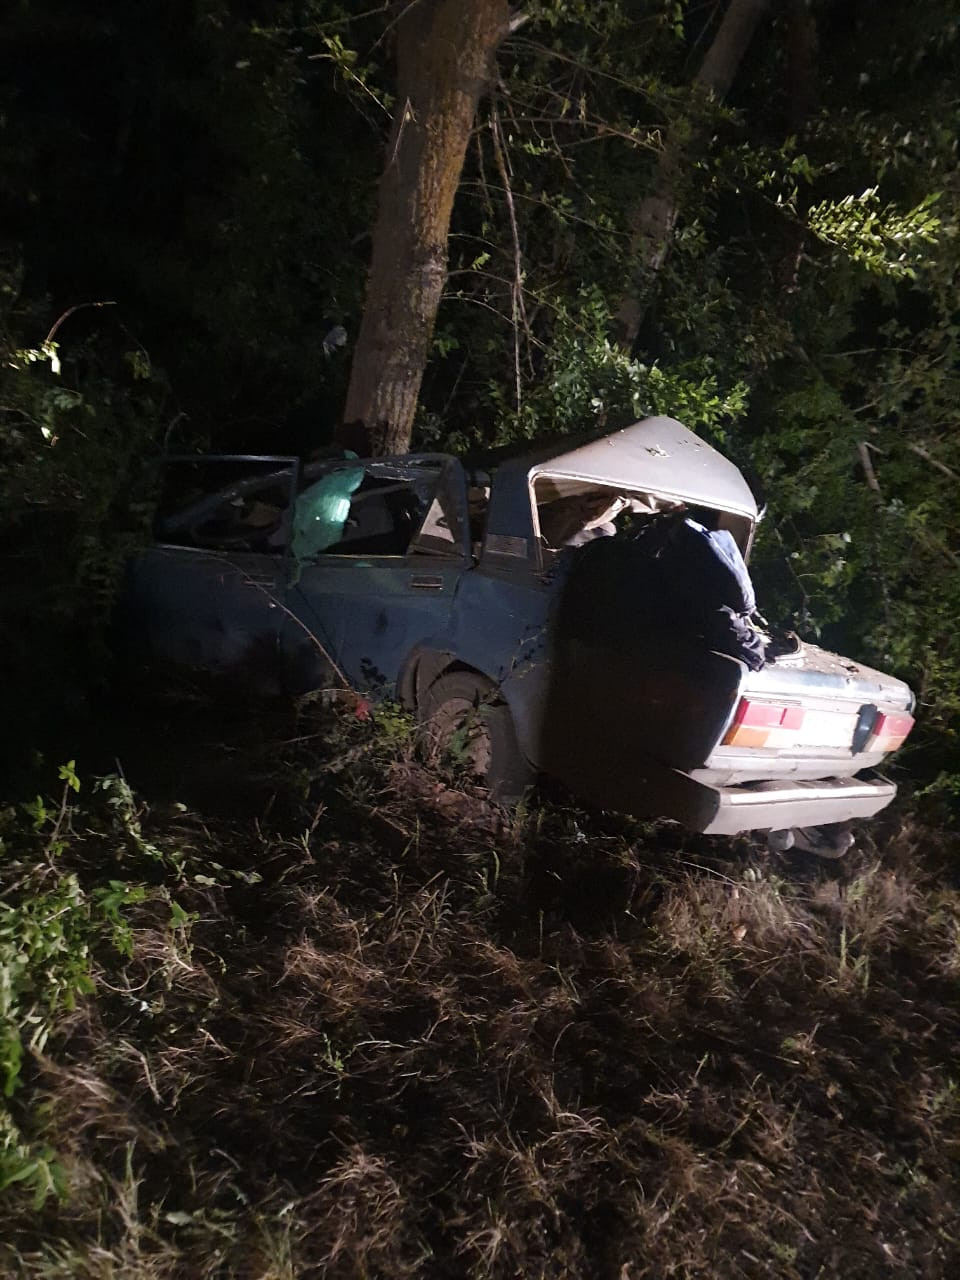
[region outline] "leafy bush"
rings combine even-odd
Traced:
[[[64,1016],[74,1010],[78,999],[94,994],[92,950],[98,940],[108,939],[118,954],[130,956],[132,941],[125,909],[143,899],[144,888],[118,880],[82,887],[77,871],[63,868],[62,857],[73,837],[71,795],[81,788],[72,762],[60,769],[64,789],[59,803],[49,808],[41,796],[18,812],[10,808],[0,813],[0,881],[4,893],[0,906],[0,1089],[5,1100],[0,1118],[0,1191],[17,1182],[32,1190],[37,1205],[50,1194],[65,1195],[64,1173],[48,1145],[24,1138],[8,1106],[23,1082],[25,1054],[41,1055]]]

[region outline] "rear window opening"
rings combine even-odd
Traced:
[[[670,497],[565,478],[540,475],[536,478],[533,489],[537,528],[542,549],[549,553],[575,548],[604,537],[640,536],[647,530],[672,518],[689,518],[710,530],[728,530],[745,556],[749,553],[753,522],[745,516],[700,505],[688,504]]]

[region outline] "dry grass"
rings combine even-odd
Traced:
[[[916,828],[892,829],[832,880],[799,857],[772,861],[746,842],[737,847],[547,807],[504,824],[468,786],[440,793],[409,756],[387,766],[372,751],[348,788],[338,772],[273,799],[270,824],[189,814],[143,819],[149,840],[191,853],[176,877],[153,875],[147,899],[135,908],[132,957],[98,949],[98,995],[65,1019],[12,1105],[21,1124],[45,1131],[69,1175],[71,1198],[35,1209],[13,1189],[4,1194],[0,1273],[11,1276],[113,1280],[431,1277],[653,1278],[950,1276],[960,1262],[960,903],[958,850],[944,847],[937,874],[924,872]],[[65,856],[91,875],[102,836],[88,835]],[[171,928],[170,897],[196,919]]]

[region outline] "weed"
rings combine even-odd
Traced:
[[[0,1063],[4,1096],[11,1098],[19,1081],[24,1048],[41,1052],[60,1011],[73,1010],[77,996],[90,994],[94,989],[89,969],[90,907],[74,874],[66,874],[52,888],[24,894],[18,906],[0,902],[0,1024],[3,1028]]]
[[[5,832],[4,853],[8,856],[7,873],[16,873],[0,906],[0,1082],[4,1098],[11,1100],[23,1082],[25,1055],[41,1055],[58,1024],[95,990],[91,954],[99,938],[107,937],[120,957],[129,958],[133,950],[133,933],[125,911],[144,900],[146,889],[114,879],[85,891],[76,871],[64,868],[62,856],[69,845],[70,799],[81,791],[74,760],[57,770],[64,787],[59,805],[51,809],[40,795],[24,809],[32,831],[18,830],[15,824]],[[38,1205],[48,1196],[65,1193],[64,1171],[48,1145],[25,1139],[9,1108],[0,1112],[0,1190],[19,1183],[29,1189]],[[30,834],[41,837],[39,846]]]
[[[170,861],[176,864],[178,858],[169,859],[159,847],[144,838],[141,821],[143,813],[131,788],[122,775],[111,775],[98,779],[94,784],[94,791],[99,794],[112,814],[118,832],[125,836],[137,853],[148,860],[161,864]]]
[[[49,804],[39,830],[23,812],[4,819],[5,877],[21,940],[47,894],[72,907],[50,922],[86,949],[69,1011],[69,967],[31,942],[33,985],[16,988],[22,1041],[10,1122],[0,1269],[34,1280],[248,1276],[253,1280],[390,1276],[629,1280],[881,1275],[891,1268],[933,1280],[956,1269],[960,1134],[955,1045],[960,1030],[956,952],[957,895],[950,874],[920,873],[895,842],[836,878],[787,879],[756,851],[543,804],[504,820],[467,789],[445,789],[420,768],[403,735],[380,755],[378,729],[348,712],[330,742],[365,749],[343,770],[335,757],[314,758],[307,792],[276,769],[271,823],[148,806],[129,789],[70,791],[55,858],[45,852],[61,806]],[[47,1019],[42,1051],[30,1048],[29,1009]],[[299,743],[283,768],[318,750],[312,738]],[[39,996],[56,973],[64,986],[48,1005]]]

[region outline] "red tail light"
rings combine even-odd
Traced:
[[[914,718],[907,713],[895,714],[880,713],[875,721],[864,750],[890,752],[899,748],[904,742],[914,726]]]
[[[780,745],[786,735],[779,731],[794,731],[802,728],[805,710],[799,706],[790,706],[777,703],[767,703],[741,698],[733,719],[722,741],[722,745],[753,748],[771,745]]]

